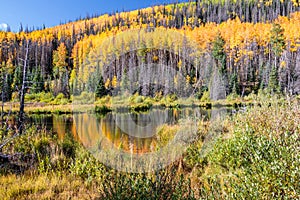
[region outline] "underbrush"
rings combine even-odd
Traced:
[[[298,102],[285,101],[273,99],[236,112],[235,114],[222,119],[207,121],[200,121],[196,140],[188,147],[183,157],[164,169],[150,173],[129,173],[117,171],[106,166],[97,160],[84,148],[69,135],[62,140],[58,140],[56,135],[46,130],[33,127],[27,129],[25,134],[17,138],[11,143],[2,149],[2,154],[17,155],[32,155],[33,160],[13,160],[14,168],[1,164],[0,184],[0,199],[117,199],[286,199],[300,199],[300,193],[300,136],[300,107]],[[165,145],[166,141],[173,137],[176,127],[172,128],[163,125],[159,130],[158,139],[160,146]],[[1,132],[1,138],[5,139],[9,133]]]
[[[226,119],[220,127],[219,130],[221,137],[214,143],[212,148],[208,154],[202,154],[203,143],[205,135],[191,146],[188,148],[185,158],[185,164],[193,169],[192,172],[194,187],[199,189],[199,198],[234,199],[296,199],[300,198],[300,179],[300,117],[300,108],[298,103],[275,101],[262,103],[249,109],[245,112],[239,112],[235,115]]]

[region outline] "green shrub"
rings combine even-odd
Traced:
[[[34,147],[36,154],[37,154],[42,158],[49,157],[51,155],[51,151],[50,142],[48,138],[44,138],[44,137],[40,139],[36,141],[35,140]]]
[[[64,94],[60,93],[59,93],[51,103],[55,105],[64,105],[69,103],[69,99],[65,98]]]
[[[221,166],[226,172],[231,174],[227,180],[228,183],[225,188],[230,196],[241,199],[247,198],[256,199],[262,197],[267,197],[276,199],[286,197],[293,199],[294,198],[299,198],[299,193],[295,192],[300,190],[300,183],[294,180],[300,180],[299,165],[300,167],[300,158],[299,149],[300,145],[299,134],[293,133],[287,133],[278,138],[272,136],[268,137],[255,135],[250,132],[244,132],[242,133],[237,133],[234,138],[227,140],[217,142],[213,151],[209,156],[209,159],[212,164]]]
[[[172,103],[178,99],[178,98],[176,94],[169,94],[169,96],[168,94],[166,98],[167,102],[168,102]]]
[[[150,200],[163,199],[196,199],[192,190],[190,180],[183,175],[178,172],[176,168],[168,168],[156,172],[147,174],[145,173],[139,174],[118,172],[110,171],[106,175],[105,179],[101,184],[100,199],[146,199]]]
[[[51,102],[54,98],[52,94],[53,93],[49,93],[42,92],[38,93],[26,93],[25,96],[25,101],[30,102],[43,102],[47,103]],[[64,98],[60,96],[60,94],[55,98],[59,99]]]
[[[95,101],[95,94],[93,93],[91,93],[84,91],[78,96],[73,96],[72,99],[73,103],[80,104],[93,104]]]
[[[101,105],[99,106],[95,106],[95,111],[96,113],[100,113],[105,114],[112,111],[112,110],[105,105]]]
[[[142,96],[137,96],[134,101],[134,103],[142,103],[144,101],[144,97]]]
[[[45,93],[43,92],[41,93],[40,102],[49,103],[55,98],[53,96],[52,93]]]
[[[187,152],[188,164],[192,166],[203,166],[203,159],[207,161],[204,171],[206,175],[202,175],[202,181],[207,184],[211,177],[217,182],[213,191],[210,187],[205,187],[200,191],[207,196],[221,195],[221,198],[238,199],[258,199],[262,198],[271,199],[280,199],[284,198],[291,199],[298,199],[300,196],[300,183],[294,180],[300,180],[299,165],[300,167],[300,152],[299,154],[300,141],[299,132],[300,134],[299,119],[294,117],[300,114],[299,108],[296,104],[278,103],[275,100],[270,102],[265,102],[260,106],[255,106],[244,113],[239,113],[232,117],[228,122],[227,131],[230,130],[224,138],[220,138],[215,144],[212,150],[202,159],[197,156],[197,151],[198,147],[193,147]],[[219,130],[224,133],[227,130]],[[194,160],[188,157],[194,158]]]
[[[210,102],[211,100],[210,99],[210,95],[209,91],[204,91],[202,96],[200,100],[202,102]]]

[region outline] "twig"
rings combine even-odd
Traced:
[[[6,145],[14,139],[19,136],[19,133],[15,133],[13,136],[5,140],[0,146],[0,150]]]

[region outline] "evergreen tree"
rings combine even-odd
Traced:
[[[95,94],[97,98],[100,98],[106,95],[107,95],[107,89],[105,88],[105,84],[102,76],[100,74],[100,78],[98,84],[96,88],[96,92]]]
[[[278,72],[275,66],[273,67],[272,68],[272,69],[270,73],[269,79],[268,90],[270,93],[274,93],[279,91],[278,75]]]
[[[230,93],[237,94],[239,94],[240,90],[239,92],[239,86],[237,73],[233,73],[231,76],[229,85]]]
[[[44,91],[44,80],[41,73],[40,67],[36,67],[38,68],[35,70],[34,76],[32,81],[33,83],[32,88],[33,86],[33,91],[34,93],[38,93]]]
[[[222,87],[220,84],[220,87],[226,91],[224,91],[225,97],[228,93],[229,95],[229,88],[227,72],[226,67],[226,55],[224,47],[225,45],[225,41],[224,39],[219,32],[215,38],[212,44],[212,53],[214,60],[215,60],[218,71],[218,73],[215,73],[215,77],[217,75],[221,77],[216,78],[221,80],[216,82],[218,82],[222,83]],[[217,99],[221,98],[222,97],[218,97]]]
[[[279,25],[281,24],[274,23],[271,32],[271,37],[270,41],[272,48],[272,50],[276,58],[280,57],[282,53],[285,48],[285,44],[284,29]]]
[[[285,48],[285,43],[284,30],[279,24],[275,23],[271,31],[270,45],[271,43],[273,53],[275,58],[274,62],[275,62],[273,67],[272,68],[269,76],[269,80],[268,89],[269,89],[271,93],[278,91],[279,91],[278,71],[278,60],[280,57],[282,53]]]
[[[224,49],[225,43],[225,41],[219,32],[215,39],[214,40],[212,44],[212,53],[213,57],[215,60],[219,69],[220,69],[221,74],[224,75],[226,72],[226,54]]]
[[[129,81],[127,72],[126,68],[125,68],[122,75],[121,84],[121,89],[123,93],[125,92],[129,92],[130,88],[129,87]]]

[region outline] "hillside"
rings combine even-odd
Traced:
[[[120,89],[130,67],[153,63],[169,66],[180,74],[182,80],[178,82],[181,88],[188,84],[195,95],[201,97],[203,90],[209,89],[213,93],[212,98],[216,100],[232,93],[244,95],[266,88],[271,92],[288,92],[297,95],[300,91],[300,37],[298,33],[300,22],[299,4],[295,1],[286,0],[282,1],[205,1],[167,5],[163,5],[127,12],[108,14],[93,18],[78,21],[50,28],[30,32],[26,31],[17,33],[7,32],[0,32],[0,58],[2,78],[1,89],[5,101],[9,101],[20,86],[22,78],[23,59],[25,59],[26,47],[28,42],[28,76],[26,81],[30,84],[29,93],[38,93],[42,91],[50,92],[55,95],[62,93],[67,97],[74,93],[79,94],[83,91],[95,91],[101,76],[104,78],[105,86],[110,94]],[[137,88],[129,92],[139,92],[144,95],[152,95],[158,92],[173,93],[161,88],[168,88],[171,81],[174,85],[178,78],[174,76],[165,81],[162,86],[143,88],[147,83],[139,82]],[[139,75],[145,81],[150,78],[143,69]],[[168,73],[164,68],[160,73]],[[129,52],[135,55],[130,56]],[[220,94],[220,84],[222,89]]]

